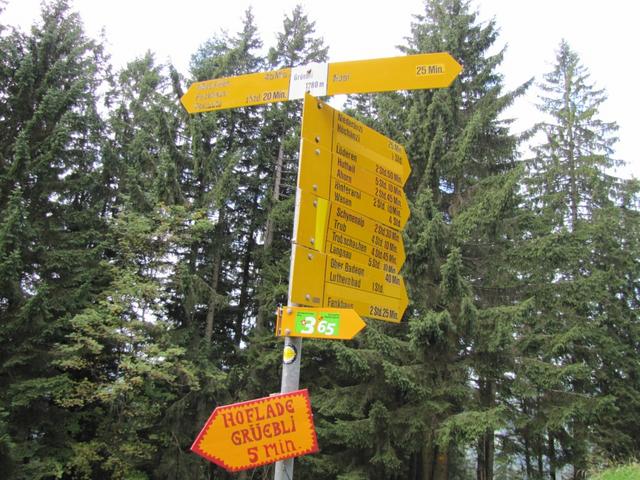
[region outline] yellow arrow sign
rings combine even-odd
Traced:
[[[308,391],[304,389],[224,406],[216,407],[191,447],[193,452],[231,472],[244,470],[286,459],[317,452],[318,445]]]
[[[360,165],[364,169],[400,186],[404,185],[411,171],[407,156],[403,146],[353,118],[331,107],[313,96],[306,94],[303,110],[302,137],[315,145]]]
[[[351,339],[367,325],[354,310],[329,308],[313,309],[306,307],[284,307],[278,309],[278,318],[276,328],[276,335],[281,336],[299,337],[325,339],[336,339],[347,340]]]
[[[379,270],[370,269],[360,264],[343,261],[337,257],[320,253],[294,244],[290,296],[292,303],[314,307],[354,308],[359,315],[383,320],[399,322],[408,303],[405,286],[400,276],[386,273]]]
[[[193,83],[181,99],[182,104],[189,113],[195,113],[263,104],[288,100],[288,95],[291,73],[291,68],[281,70],[257,73]]]
[[[322,252],[332,253],[343,257],[347,256],[336,252],[336,248],[346,249],[365,256],[368,260],[360,262],[388,272],[398,273],[404,262],[406,257],[401,233],[364,215],[301,190],[299,190],[296,202],[297,217],[294,232],[294,243]]]
[[[420,89],[447,88],[463,69],[450,54],[442,52],[420,54],[398,57],[335,63],[329,64],[327,95]]]
[[[461,66],[447,53],[428,53],[406,56],[324,64],[313,64],[267,72],[262,72],[193,83],[181,99],[186,110],[190,113],[210,111],[284,101],[301,98],[301,92],[311,91],[314,95],[319,96],[354,93],[365,93],[398,90],[441,88],[447,87],[461,71]]]

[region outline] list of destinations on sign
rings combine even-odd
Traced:
[[[410,172],[410,166],[403,147],[376,131],[307,94],[304,106],[294,241],[291,299],[295,304],[341,308],[352,308],[360,315],[399,323],[408,302],[404,281],[398,273],[406,258],[401,232],[409,216],[409,207],[402,187]]]

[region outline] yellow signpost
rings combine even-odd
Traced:
[[[399,298],[405,294],[406,290],[402,277],[395,273],[387,272],[346,258],[311,250],[301,246],[295,245],[293,249],[295,263],[293,277],[296,281],[291,294],[301,301],[296,303],[323,306],[323,284],[328,282],[390,297]]]
[[[222,78],[200,82],[193,83],[181,99],[182,104],[189,113],[197,113],[218,110],[249,106],[288,100],[288,95],[291,73],[291,68],[281,70],[248,74],[239,76]]]
[[[319,147],[315,147],[304,138],[301,147],[299,188],[307,192],[312,192],[318,196],[359,212],[381,223],[397,229],[402,229],[409,218],[409,208],[407,199],[401,187],[378,176],[354,162],[339,155],[333,155],[333,161],[331,153]]]
[[[340,307],[347,305],[363,316],[399,323],[408,302],[404,282],[398,273],[405,259],[401,230],[409,217],[409,206],[402,187],[410,172],[409,162],[402,146],[358,121],[307,94],[303,110],[303,119],[290,286],[290,301],[295,304],[317,307]]]
[[[406,257],[401,233],[362,214],[301,190],[297,200],[297,207],[299,211],[298,219],[294,240],[297,244],[323,252],[333,253],[328,250],[329,241],[338,246],[350,249],[393,266],[399,270],[402,266]],[[392,271],[381,265],[382,270]]]
[[[442,88],[449,86],[463,68],[447,53],[424,53],[406,56],[324,64],[312,64],[298,67],[223,78],[193,83],[181,99],[182,104],[189,113],[196,113],[299,99],[306,92],[310,91],[317,96],[357,93],[366,93],[399,90]]]
[[[402,187],[410,174],[410,167],[404,147],[359,121],[331,107],[325,103],[315,99],[311,95],[307,95],[303,111],[302,137],[314,145],[361,166],[361,168],[370,172],[383,179]]]
[[[449,86],[462,70],[460,65],[449,53],[428,53],[397,57],[333,63],[329,64],[327,95],[421,89],[445,88]]]
[[[389,138],[311,96],[439,88],[448,87],[463,68],[447,53],[428,53],[398,57],[333,63],[320,63],[193,83],[180,100],[189,114],[305,98],[289,292],[289,306],[279,311],[276,334],[284,336],[282,394],[215,409],[191,448],[194,452],[233,472],[276,462],[274,478],[280,480],[293,477],[293,457],[315,452],[318,448],[307,390],[298,390],[300,362],[301,338],[352,339],[365,325],[360,316],[399,323],[408,305],[406,288],[399,272],[406,258],[401,232],[409,216],[409,204],[402,188],[410,174],[410,165],[404,148]]]
[[[308,338],[346,340],[351,339],[365,327],[365,323],[353,309],[346,309],[328,308],[314,309],[306,307],[289,307],[279,308],[276,329],[276,335],[281,336],[287,336]]]

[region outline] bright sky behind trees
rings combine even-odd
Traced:
[[[311,20],[316,21],[316,31],[330,47],[330,61],[342,61],[398,55],[396,47],[408,35],[413,15],[423,11],[421,0],[396,0],[392,2],[375,3],[365,0],[324,0],[276,0],[270,1],[248,0],[221,1],[183,0],[178,4],[164,0],[113,0],[106,2],[91,0],[71,0],[72,5],[80,12],[89,34],[96,35],[104,28],[108,49],[116,66],[122,66],[148,50],[155,52],[158,61],[171,60],[182,73],[188,73],[189,58],[203,42],[224,28],[232,34],[240,28],[243,11],[251,5],[266,48],[275,42],[275,32],[280,30],[283,17],[299,2],[303,5]],[[632,61],[636,19],[640,13],[640,3],[621,0],[602,2],[595,0],[529,1],[491,0],[474,0],[482,19],[487,20],[495,16],[501,36],[495,45],[508,47],[502,68],[507,87],[513,88],[534,76],[538,81],[551,69],[559,43],[564,38],[579,55],[584,65],[588,68],[597,87],[605,89],[609,98],[601,108],[602,118],[607,121],[616,121],[620,126],[616,157],[629,163],[621,174],[640,176],[640,137],[635,133],[637,98],[636,86],[639,69]],[[3,23],[28,28],[39,14],[40,0],[8,0]],[[535,106],[538,91],[534,88],[508,112],[517,120],[513,127],[517,132],[529,127],[540,118]]]

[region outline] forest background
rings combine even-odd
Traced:
[[[41,20],[27,33],[0,22],[0,470],[7,479],[215,479],[236,478],[188,452],[192,441],[213,408],[279,391],[281,341],[273,337],[275,306],[286,301],[301,108],[299,101],[188,116],[178,101],[190,82],[328,60],[328,51],[313,22],[299,6],[286,16],[274,45],[264,47],[250,9],[239,32],[216,34],[193,53],[188,76],[146,54],[119,71],[112,70],[102,40],[87,37],[80,19],[64,0],[44,3]],[[495,21],[479,22],[473,3],[461,0],[429,0],[408,28],[404,54],[448,50],[465,70],[449,89],[351,96],[346,111],[405,145],[413,170],[405,189],[413,211],[405,232],[407,259],[403,272],[412,301],[400,325],[373,322],[350,342],[305,341],[301,384],[310,391],[321,452],[296,460],[296,476],[302,479],[397,479],[585,478],[592,467],[637,456],[640,449],[639,182],[612,175],[619,162],[612,157],[617,126],[598,114],[607,94],[591,82],[588,71],[566,41],[559,45],[550,70],[540,80],[540,121],[517,138],[502,114],[533,82],[506,91],[500,68],[504,52],[494,48],[500,34]],[[243,478],[271,478],[272,466],[239,475]],[[518,155],[518,144],[531,141],[531,155]]]

